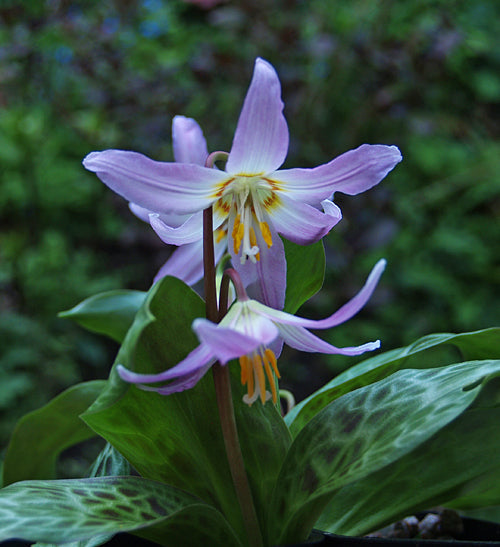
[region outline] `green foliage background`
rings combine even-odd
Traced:
[[[116,347],[55,316],[95,292],[117,288],[148,289],[155,273],[170,253],[149,227],[131,215],[126,204],[83,168],[80,161],[89,151],[110,148],[134,149],[159,160],[172,160],[170,126],[174,114],[194,117],[203,128],[211,150],[228,150],[257,55],[271,61],[280,76],[292,143],[285,167],[318,165],[363,142],[397,144],[405,159],[379,186],[360,196],[335,196],[345,217],[326,239],[327,269],[324,289],[299,311],[314,318],[325,317],[355,293],[378,258],[387,257],[389,266],[370,305],[355,320],[324,335],[332,344],[351,345],[380,337],[384,350],[400,346],[431,332],[459,332],[492,326],[498,319],[500,168],[498,113],[500,94],[500,50],[497,43],[500,6],[496,1],[398,0],[231,0],[207,10],[178,0],[77,1],[55,0],[32,1],[0,0],[0,447],[4,445],[15,420],[76,381],[107,377]],[[282,357],[283,387],[291,388],[300,399],[355,361],[331,356],[304,356],[288,351]]]

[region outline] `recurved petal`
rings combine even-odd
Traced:
[[[192,163],[204,166],[208,155],[207,144],[200,127],[194,119],[181,116],[174,116],[172,124],[172,130],[174,157],[176,162],[185,163]]]
[[[190,375],[180,377],[170,382],[166,386],[158,387],[154,387],[152,386],[139,384],[138,387],[146,391],[154,391],[162,395],[168,395],[190,389],[196,385],[198,381],[202,378],[215,361],[214,360]]]
[[[376,264],[372,270],[363,288],[348,302],[333,314],[329,317],[321,320],[313,320],[304,318],[289,314],[285,312],[271,309],[256,301],[249,301],[248,306],[256,313],[263,315],[280,326],[283,325],[291,325],[315,329],[321,329],[330,328],[340,324],[348,320],[358,313],[364,306],[371,296],[386,266],[386,259],[381,259]]]
[[[329,200],[323,200],[324,213],[311,206],[281,194],[278,204],[273,206],[270,214],[274,228],[287,239],[296,243],[303,245],[314,243],[323,237],[341,220],[342,216],[340,209]]]
[[[283,164],[288,150],[289,138],[287,123],[283,115],[283,103],[281,99],[281,87],[277,73],[271,65],[261,58],[256,58],[253,77],[242,108],[229,157],[226,166],[226,171],[233,174],[247,174],[268,173],[274,171]]]
[[[220,183],[227,179],[227,174],[222,171],[207,168],[193,164],[162,162],[155,161],[139,153],[120,150],[107,150],[102,152],[91,152],[83,161],[84,166],[89,170],[96,173],[99,178],[114,191],[128,200],[144,208],[157,213],[170,212],[185,214],[197,212],[209,206],[214,200],[213,195]]]
[[[162,382],[179,378],[186,378],[191,375],[197,374],[199,370],[204,368],[210,363],[214,361],[214,356],[206,345],[201,344],[190,352],[186,358],[173,367],[158,374],[142,374],[133,372],[119,364],[116,370],[122,379],[130,383],[136,383],[145,384]]]
[[[155,276],[154,282],[168,275],[179,278],[189,285],[193,285],[202,279],[204,271],[203,258],[203,241],[201,239],[192,243],[181,246],[173,252],[169,258]],[[227,244],[227,237],[214,244],[215,261],[216,265],[222,257],[226,250]]]
[[[371,342],[355,347],[349,347],[339,348],[332,345],[317,337],[302,327],[293,325],[288,325],[280,324],[279,329],[280,335],[288,345],[300,351],[321,353],[328,354],[357,355],[361,354],[367,351],[372,351],[380,348],[380,341]]]
[[[193,329],[204,346],[205,344],[223,365],[230,360],[253,352],[261,345],[266,345],[276,338],[278,334],[278,329],[270,322],[262,318],[252,325],[255,332],[250,335],[244,334],[239,331],[228,327],[218,326],[205,319],[200,318],[193,321]]]
[[[178,246],[192,243],[201,239],[203,234],[203,229],[202,222],[203,214],[201,211],[189,216],[185,222],[177,227],[168,226],[156,212],[149,215],[149,220],[152,227],[159,237],[166,243]]]
[[[403,158],[397,146],[375,145],[364,144],[359,147],[349,151],[337,157],[328,163],[311,169],[303,169],[299,168],[279,171],[273,174],[272,178],[279,182],[293,198],[311,204],[315,204],[326,198],[330,198],[334,192],[339,192],[354,195],[369,189],[380,182]]]

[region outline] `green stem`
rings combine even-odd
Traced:
[[[238,435],[234,411],[229,372],[228,367],[216,362],[212,368],[218,409],[227,457],[234,486],[241,510],[249,544],[252,547],[261,547],[263,543],[260,528],[246,471]],[[215,275],[212,208],[204,210],[203,221],[204,239],[203,243],[204,255],[204,282],[206,306],[206,315],[209,320],[216,322],[220,321],[217,303]],[[224,314],[227,309],[227,291],[226,296],[220,307]]]

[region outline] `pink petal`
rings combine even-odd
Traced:
[[[355,347],[338,348],[317,337],[305,329],[301,327],[289,325],[279,325],[280,335],[289,346],[300,351],[321,353],[328,354],[357,355],[361,354],[367,351],[372,351],[380,348],[380,341],[371,342]]]
[[[313,205],[326,198],[330,198],[334,192],[339,192],[354,195],[369,189],[380,182],[403,158],[397,146],[373,145],[364,144],[356,149],[347,152],[327,163],[312,169],[299,169],[281,170],[273,174],[272,178],[279,182],[293,198]]]
[[[266,345],[276,338],[278,334],[278,329],[270,322],[262,318],[256,318],[252,325],[255,331],[251,336],[231,328],[216,325],[205,319],[198,319],[193,322],[193,329],[201,341],[202,345],[206,345],[222,364],[226,363],[230,360],[252,352],[262,345]]]
[[[181,116],[175,116],[172,123],[172,130],[174,157],[176,162],[183,163],[192,163],[203,166],[208,156],[207,144],[200,127],[194,119]]]
[[[254,312],[265,316],[272,321],[280,325],[292,325],[315,329],[321,329],[330,328],[340,324],[348,320],[358,313],[364,306],[371,296],[386,266],[386,260],[380,259],[371,272],[365,284],[358,294],[333,314],[329,317],[322,320],[312,320],[296,316],[280,311],[271,309],[255,301],[250,301],[248,304]]]
[[[153,383],[171,380],[195,374],[201,369],[205,368],[208,364],[215,361],[213,353],[205,346],[201,344],[188,354],[186,358],[173,367],[158,374],[144,374],[136,373],[120,365],[117,366],[117,371],[121,378],[126,381],[132,383]]]
[[[203,241],[201,239],[195,242],[181,246],[173,252],[169,258],[154,277],[154,283],[168,275],[179,278],[189,285],[193,285],[202,279],[204,273],[203,256]],[[214,244],[215,259],[216,265],[224,254],[227,246],[227,240],[224,238]]]
[[[274,171],[283,164],[288,150],[289,137],[287,124],[282,112],[284,107],[281,97],[281,88],[278,76],[273,67],[263,59],[257,58],[255,64],[253,77],[242,108],[232,146],[226,166],[226,172],[234,174],[268,173]]]
[[[212,204],[214,200],[213,194],[217,189],[217,185],[227,179],[227,174],[219,170],[206,168],[193,164],[170,163],[154,161],[139,153],[119,150],[107,150],[102,152],[91,152],[83,161],[84,166],[89,170],[95,172],[99,178],[113,190],[128,200],[142,207],[158,213],[192,213],[202,210]]]
[[[270,211],[272,222],[277,231],[282,234],[285,238],[296,243],[303,245],[314,243],[323,237],[341,220],[342,216],[339,208],[329,200],[323,200],[325,212],[323,213],[312,206],[290,198],[280,193],[279,204]]]
[[[143,390],[148,391],[154,391],[162,395],[168,395],[193,388],[200,379],[205,375],[209,368],[214,364],[215,360],[212,361],[197,371],[191,374],[177,378],[165,386],[159,387],[146,386],[139,384],[138,387]]]
[[[154,213],[149,215],[149,220],[152,227],[158,236],[166,243],[178,246],[186,244],[192,243],[201,239],[203,235],[203,231],[202,222],[203,214],[201,211],[189,216],[185,222],[180,227],[173,227],[166,224],[158,214]]]
[[[243,265],[238,257],[234,257],[232,262],[234,267],[240,275],[243,283],[250,297],[254,298],[272,308],[280,310],[284,308],[286,289],[286,258],[283,243],[273,226],[271,222],[268,223],[270,229],[273,243],[269,249],[259,230],[256,230],[257,243],[259,247],[260,260],[255,263],[248,259]]]

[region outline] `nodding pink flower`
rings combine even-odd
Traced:
[[[260,301],[278,309],[283,309],[285,294],[286,264],[283,244],[278,234],[298,244],[310,244],[319,240],[341,219],[341,211],[331,200],[335,191],[354,195],[369,189],[382,180],[402,158],[399,149],[395,146],[365,144],[315,168],[280,169],[287,154],[289,142],[288,126],[284,117],[280,82],[274,67],[259,57],[255,63],[253,77],[242,108],[231,149],[224,170],[205,167],[189,161],[185,163],[158,162],[134,152],[115,150],[89,153],[83,164],[113,190],[137,205],[160,214],[195,215],[211,205],[214,211],[214,230],[227,222],[228,246],[234,265],[246,286],[257,283]],[[191,226],[193,239],[199,237],[200,224]]]
[[[306,329],[324,329],[336,326],[350,319],[364,306],[372,294],[385,267],[386,261],[381,259],[374,267],[361,291],[331,316],[322,320],[314,320],[298,317],[269,307],[255,300],[248,298],[244,290],[236,288],[238,297],[220,323],[215,324],[206,319],[196,319],[193,324],[193,328],[201,343],[183,360],[173,367],[159,374],[141,374],[133,372],[120,365],[117,370],[121,378],[128,382],[138,384],[143,389],[166,395],[192,388],[217,360],[224,366],[228,361],[238,358],[241,369],[241,383],[247,386],[247,393],[243,398],[244,402],[251,405],[258,397],[264,403],[271,398],[276,403],[278,394],[277,381],[280,377],[274,348],[281,348],[282,341],[300,351],[330,354],[357,355],[380,348],[380,341],[371,342],[355,347],[338,348],[324,341],[311,333]],[[170,382],[166,385],[156,387],[148,384]],[[271,389],[269,393],[266,388],[267,383]]]

